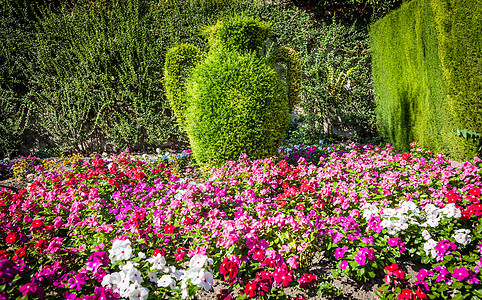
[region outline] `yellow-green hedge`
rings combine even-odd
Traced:
[[[420,146],[448,154],[455,159],[467,159],[477,154],[475,145],[451,134],[452,130],[465,128],[477,132],[482,132],[482,55],[482,44],[480,34],[482,30],[482,9],[475,1],[453,0],[415,0],[403,4],[401,8],[393,12],[370,27],[370,35],[373,57],[373,77],[377,102],[376,113],[381,134],[387,137],[398,149],[407,149],[411,141],[417,141]]]

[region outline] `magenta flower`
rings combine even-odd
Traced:
[[[340,265],[340,269],[342,270],[346,270],[347,266],[348,268],[348,262],[346,260],[342,260],[344,261],[341,261]]]
[[[348,247],[346,246],[342,247],[338,247],[335,252],[335,258],[338,259],[343,258],[345,253],[348,249]]]
[[[469,278],[469,274],[466,268],[462,266],[462,267],[454,269],[452,276],[458,280],[461,281],[465,280],[468,276]]]
[[[44,295],[44,292],[42,287],[40,286],[35,282],[30,282],[20,287],[20,292],[21,292],[23,296],[28,295],[36,295],[40,298],[38,299],[43,299]]]

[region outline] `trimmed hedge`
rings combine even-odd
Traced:
[[[467,106],[452,96],[461,93],[461,88],[473,91],[468,85],[456,86],[451,78],[447,74],[446,68],[441,67],[449,59],[443,50],[443,45],[438,41],[446,39],[437,29],[436,20],[440,20],[442,16],[456,22],[456,14],[440,9],[434,13],[432,6],[436,2],[428,0],[416,0],[405,4],[399,9],[375,23],[370,29],[370,34],[373,57],[372,67],[377,101],[376,111],[380,133],[386,137],[399,149],[408,149],[411,142],[416,141],[423,147],[447,154],[456,159],[472,158],[476,153],[475,145],[453,135],[452,131],[457,128],[468,128],[478,131],[482,130],[478,110],[471,106]],[[457,77],[478,76],[474,69],[470,74],[460,68],[452,68],[451,73],[457,73]],[[481,98],[479,93],[478,100],[475,94],[471,99],[475,105],[480,105]],[[459,1],[453,1],[452,5],[465,5]],[[465,114],[465,123],[461,122],[460,114]],[[461,32],[450,32],[453,37]],[[452,43],[461,41],[451,38]],[[469,127],[469,119],[474,123]],[[459,60],[467,59],[460,55]],[[479,67],[478,77],[482,74]],[[478,39],[473,34],[472,39]]]
[[[182,44],[169,50],[165,66],[165,75],[166,91],[170,101],[176,105],[176,114],[188,135],[192,149],[198,163],[221,163],[227,160],[236,160],[243,152],[253,159],[269,157],[275,154],[284,136],[289,119],[289,111],[299,94],[301,80],[300,61],[293,49],[283,47],[275,51],[267,59],[262,51],[269,28],[269,24],[247,16],[235,16],[218,22],[205,30],[209,41],[210,49],[204,60],[199,63],[185,79],[181,79],[179,70],[185,62],[194,62],[199,56],[199,49],[192,45]],[[275,63],[285,63],[288,67],[287,90],[275,68]]]

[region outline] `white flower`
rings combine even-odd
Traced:
[[[195,270],[203,268],[207,260],[208,259],[206,255],[199,255],[197,254],[193,256],[190,261],[189,266],[190,269]]]
[[[106,274],[103,278],[101,284],[103,287],[112,288],[111,281],[110,283],[111,275],[112,274]]]
[[[425,243],[424,244],[424,250],[427,256],[430,254],[431,254],[433,258],[436,258],[437,256],[437,252],[435,249],[436,244],[437,246],[437,242],[432,239],[430,239]]]
[[[181,284],[181,297],[184,299],[186,299],[189,295],[187,287],[187,283],[184,281],[182,281]]]
[[[128,277],[130,281],[136,283],[141,283],[144,281],[139,270],[134,267],[131,267],[126,273],[127,279]]]
[[[460,218],[461,216],[460,208],[459,210],[455,205],[455,203],[449,203],[441,210],[443,214],[445,214],[447,218]]]
[[[439,224],[440,219],[438,218],[433,216],[429,216],[427,219],[426,223],[432,227],[437,227]]]
[[[129,299],[138,300],[145,300],[147,299],[149,294],[149,290],[146,288],[136,284],[131,284],[129,288]]]
[[[453,238],[460,244],[464,245],[465,246],[471,242],[470,230],[466,229],[457,229],[459,230],[455,230]]]
[[[422,233],[422,237],[426,240],[432,239],[431,238],[431,237],[430,233],[426,230],[425,229]]]
[[[117,261],[130,259],[132,254],[131,242],[128,240],[116,240],[113,244],[112,248],[109,252],[109,258],[111,261],[113,263]]]
[[[200,287],[202,287],[207,291],[209,291],[213,285],[213,276],[211,272],[205,271],[201,279]]]
[[[153,270],[163,270],[166,265],[166,261],[164,257],[159,253],[156,256],[149,259],[147,259],[147,261],[153,264],[150,269]]]
[[[169,275],[173,276],[174,276],[174,278],[178,281],[182,279],[180,278],[182,278],[184,274],[184,270],[176,270]]]
[[[155,282],[154,283],[158,281],[157,274],[157,272],[153,271],[149,271],[148,273],[148,277],[151,282]]]
[[[138,255],[139,258],[144,259],[146,258],[146,256],[143,252],[139,252]]]
[[[176,287],[176,283],[174,279],[169,275],[163,275],[159,280],[158,278],[157,285],[159,287],[165,287],[170,286],[172,290],[173,289]]]

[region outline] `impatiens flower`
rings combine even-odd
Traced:
[[[299,286],[304,289],[316,284],[317,282],[317,276],[313,274],[305,273],[304,273],[300,279],[298,279]]]
[[[168,286],[172,289],[176,287],[176,283],[174,279],[169,275],[163,275],[162,277],[158,279],[157,284],[158,287],[168,287]]]
[[[6,240],[6,242],[11,244],[17,241],[18,239],[18,234],[15,232],[10,231],[7,235]]]
[[[398,294],[397,299],[402,300],[411,300],[413,296],[413,292],[409,289],[403,289],[399,295]]]
[[[469,277],[469,274],[466,268],[462,266],[463,267],[461,267],[454,269],[453,274],[452,273],[453,278],[458,279],[456,280],[462,281]]]
[[[338,247],[335,252],[335,255],[334,255],[336,259],[338,259],[343,258],[343,257],[345,253],[348,249],[348,247],[346,246],[342,247]]]
[[[131,244],[130,240],[116,240],[114,242],[111,250],[109,250],[109,258],[113,264],[115,261],[127,260],[131,258],[132,252]]]
[[[43,299],[44,295],[44,291],[42,287],[35,282],[30,282],[20,287],[20,292],[21,292],[23,296],[28,295],[36,295],[40,298],[38,299]]]
[[[220,268],[220,274],[224,275],[226,281],[233,281],[236,279],[238,271],[238,267],[235,263],[230,261],[226,258],[224,258]]]
[[[347,261],[345,260],[344,260],[340,262],[340,269],[342,270],[346,270],[346,269],[348,266],[349,265]]]
[[[209,291],[213,285],[214,281],[214,279],[212,273],[205,271],[204,272],[201,278],[201,281],[199,285],[205,289],[205,291]]]
[[[147,261],[153,265],[149,268],[152,270],[164,270],[164,269],[166,265],[166,261],[164,257],[164,256],[159,253],[157,255],[153,257],[146,260]]]
[[[149,294],[149,290],[146,288],[142,286],[134,284],[132,284],[129,288],[129,292],[128,294],[130,299],[135,300],[145,300],[147,299]]]
[[[453,237],[457,243],[461,244],[465,246],[469,244],[471,241],[470,230],[468,229],[457,229],[459,230],[455,230],[454,233]]]
[[[296,255],[291,256],[287,261],[286,261],[289,266],[293,269],[297,269],[297,268],[299,264],[297,260],[298,256]]]
[[[249,281],[244,290],[244,293],[250,298],[252,298],[256,296],[257,292],[257,283],[255,281],[251,281],[250,283]]]
[[[293,279],[292,277],[293,271],[289,271],[283,268],[277,268],[273,273],[273,277],[276,283],[283,286],[283,287],[287,287],[292,280]]]

